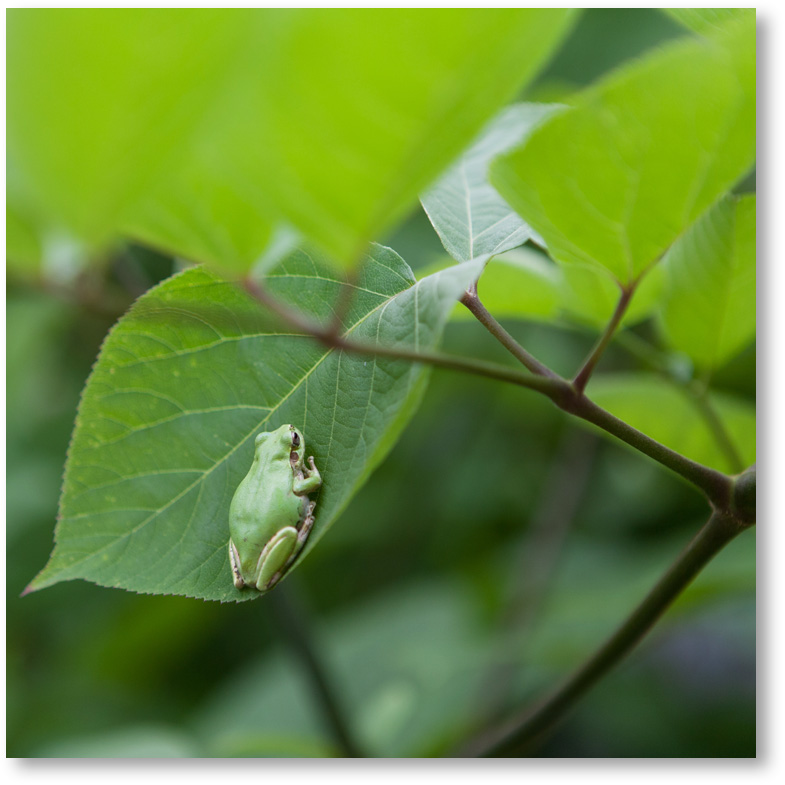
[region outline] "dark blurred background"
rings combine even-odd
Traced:
[[[305,616],[357,736],[371,755],[440,755],[490,717],[551,685],[584,658],[629,611],[703,521],[706,504],[690,487],[644,458],[581,428],[536,394],[474,378],[435,371],[424,403],[395,448],[317,548],[280,589]],[[20,592],[46,561],[51,550],[62,471],[80,392],[107,331],[135,297],[176,270],[176,261],[137,246],[117,246],[107,263],[89,265],[75,278],[67,270],[30,282],[11,276],[8,287],[7,353],[7,754],[11,756],[162,756],[323,755],[335,750],[299,661],[284,641],[269,598],[239,605],[208,603],[176,597],[143,596],[72,581],[20,599]],[[528,754],[555,756],[755,756],[755,541],[748,531],[717,559],[681,599],[646,643],[589,695],[555,734]],[[682,31],[656,10],[588,10],[546,71],[524,98],[559,100],[617,64]],[[595,338],[590,332],[515,321],[507,326],[527,348],[563,373],[576,368]],[[416,270],[441,258],[444,252],[421,209],[386,241]],[[508,363],[510,358],[477,324],[461,322],[448,326],[444,349]],[[755,356],[752,348],[721,372],[716,384],[754,400]],[[637,368],[632,356],[615,347],[604,361],[607,369]]]

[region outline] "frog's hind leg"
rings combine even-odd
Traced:
[[[310,501],[308,505],[305,517],[297,533],[295,546],[286,562],[278,575],[274,576],[274,580],[270,585],[274,585],[288,570],[298,556],[304,545],[311,531],[314,521],[314,517],[313,512],[316,505],[316,501]]]
[[[237,589],[243,589],[246,584],[242,577],[240,569],[240,559],[233,542],[230,539],[229,548],[229,554],[234,584]]]
[[[313,513],[316,503],[312,501],[308,503],[305,517],[299,529],[292,527],[284,527],[267,545],[260,556],[257,569],[258,570],[257,587],[261,591],[267,591],[277,584],[295,560],[307,540],[313,525],[314,517]]]
[[[309,535],[314,522],[314,510],[316,505],[316,501],[309,501],[305,517],[301,526],[298,532],[298,548],[294,555],[296,556],[299,551],[303,546]]]
[[[279,531],[267,544],[261,554],[257,566],[256,586],[261,591],[268,591],[279,581],[285,572],[293,554],[299,550],[297,529],[291,526],[287,526]]]

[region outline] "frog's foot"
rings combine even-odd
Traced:
[[[316,505],[316,501],[309,502],[305,517],[299,530],[298,535],[298,540],[299,546],[294,555],[295,557],[305,543],[313,526],[314,520],[314,510]]]
[[[233,577],[234,584],[237,589],[243,589],[246,584],[242,577],[240,570],[240,562],[239,555],[234,544],[230,538],[229,547],[229,555]]]

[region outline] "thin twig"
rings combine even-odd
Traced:
[[[363,757],[351,734],[339,703],[338,697],[327,676],[326,671],[311,637],[304,611],[300,604],[294,602],[288,587],[279,587],[265,597],[265,605],[269,605],[277,624],[287,644],[298,657],[311,684],[313,692],[332,734],[344,757]]]
[[[476,283],[465,292],[460,301],[486,328],[512,354],[529,370],[534,374],[551,378],[560,378],[557,374],[524,349],[501,325],[487,310],[478,297]]]
[[[612,339],[628,307],[635,289],[635,284],[621,288],[621,294],[613,314],[604,331],[574,378],[573,385],[578,392],[583,392],[596,366]]]
[[[353,353],[387,357],[470,373],[514,384],[543,393],[550,397],[559,397],[562,393],[566,382],[555,379],[536,377],[502,365],[469,358],[422,350],[411,350],[404,345],[394,346],[350,340],[337,334],[331,328],[325,328],[285,305],[249,278],[242,282],[249,293],[291,326],[319,341],[329,348]]]
[[[671,604],[715,555],[748,525],[727,514],[714,513],[644,600],[607,641],[556,690],[535,706],[483,734],[468,744],[458,753],[457,757],[510,757],[518,755],[534,740],[563,718],[576,702],[589,690],[646,635]]]

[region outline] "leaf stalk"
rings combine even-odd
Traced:
[[[553,371],[524,349],[502,326],[490,313],[478,297],[476,281],[463,295],[460,301],[488,330],[514,356],[533,374],[556,379],[560,377]]]
[[[621,294],[611,318],[602,334],[573,380],[573,385],[578,392],[582,393],[585,389],[597,364],[611,341],[626,312],[635,289],[635,284],[621,288]]]

